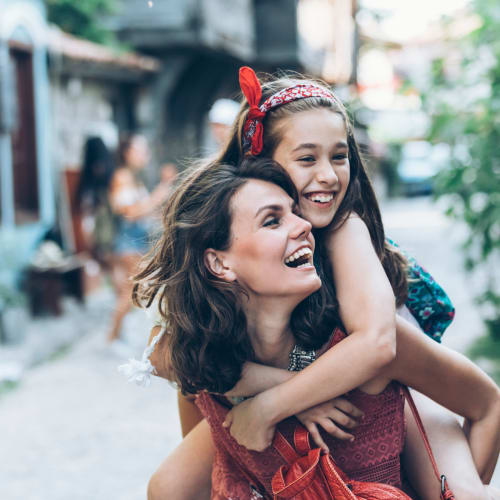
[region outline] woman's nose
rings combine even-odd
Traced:
[[[306,238],[312,230],[312,226],[310,222],[303,218],[297,215],[293,214],[295,221],[294,227],[291,234],[292,238],[297,239],[302,238]]]

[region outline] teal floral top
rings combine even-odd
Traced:
[[[450,299],[444,290],[424,268],[418,264],[416,260],[405,252],[400,249],[408,261],[408,298],[405,305],[416,320],[423,331],[432,339],[441,342],[442,335],[446,329],[451,323],[455,314],[455,309]],[[388,239],[389,243],[398,248],[400,247],[392,240]]]

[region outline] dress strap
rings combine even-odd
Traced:
[[[149,359],[155,348],[165,333],[166,331],[166,326],[162,325],[160,332],[154,337],[149,345],[144,350],[140,361],[131,357],[127,363],[119,366],[118,371],[124,375],[128,380],[130,382],[135,382],[137,385],[145,387],[149,386],[151,382],[151,375],[156,374],[156,370]]]

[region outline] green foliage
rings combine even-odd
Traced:
[[[467,354],[471,359],[475,361],[495,380],[497,384],[500,384],[500,339],[489,336],[483,336],[475,340],[473,344],[467,349]]]
[[[46,0],[49,21],[57,25],[64,31],[87,39],[99,43],[114,45],[115,41],[113,34],[104,26],[103,20],[111,14],[116,12],[117,4],[117,0]]]
[[[447,213],[465,222],[468,229],[468,235],[464,244],[466,255],[465,265],[468,270],[482,269],[487,275],[484,291],[477,300],[484,305],[486,327],[494,335],[500,336],[500,294],[498,290],[500,251],[500,37],[500,9],[497,0],[475,0],[472,5],[481,22],[478,28],[452,48],[446,59],[435,60],[432,69],[432,88],[424,95],[424,104],[432,117],[430,140],[434,142],[445,142],[449,144],[452,152],[448,168],[437,176],[437,196],[446,195],[451,202]]]

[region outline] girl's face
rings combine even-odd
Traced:
[[[282,139],[274,152],[273,159],[282,165],[290,175],[299,193],[299,202],[301,214],[316,228],[326,227],[331,223],[345,195],[350,180],[350,170],[346,129],[343,118],[340,114],[325,108],[319,108],[308,111],[304,111],[283,119],[276,125],[281,129]]]
[[[277,185],[259,180],[251,179],[234,195],[231,201],[232,214],[231,235],[231,245],[228,250],[221,252],[224,264],[231,272],[234,279],[251,295],[275,297],[294,297],[297,303],[318,289],[322,285],[313,264],[314,239],[311,233],[311,224],[296,214],[293,200]]]

